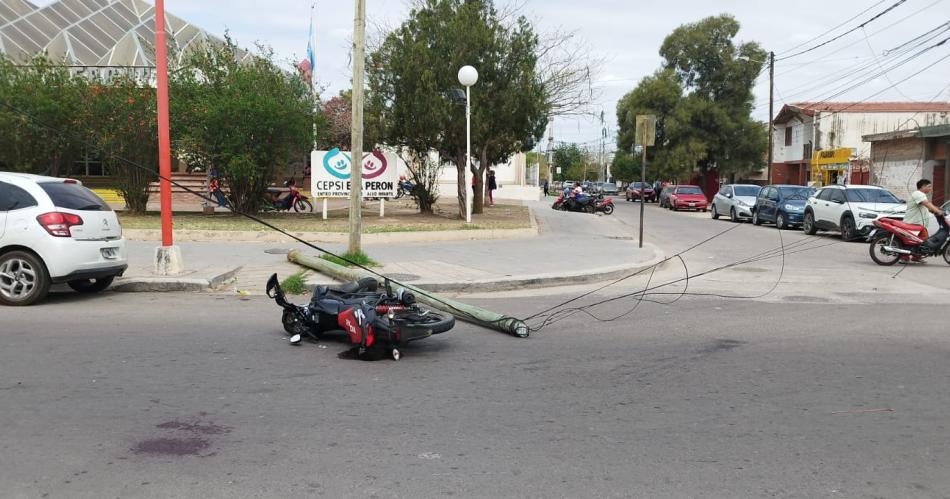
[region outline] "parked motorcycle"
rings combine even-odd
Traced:
[[[596,212],[602,212],[606,215],[611,215],[614,210],[614,205],[612,197],[608,197],[604,198],[602,197],[596,200],[595,207]]]
[[[872,260],[877,264],[886,266],[893,265],[902,259],[914,258],[916,260],[937,256],[942,256],[946,263],[950,264],[950,215],[945,213],[937,217],[937,221],[940,228],[937,233],[925,240],[921,236],[924,226],[908,224],[892,218],[881,218],[873,222],[875,227],[867,238],[871,241],[869,252]]]
[[[403,176],[399,181],[397,187],[395,199],[399,199],[405,196],[411,196],[414,188],[414,184],[410,181],[406,180]]]
[[[455,317],[431,311],[418,305],[413,295],[400,288],[394,292],[389,285],[380,292],[376,279],[370,278],[332,288],[325,286],[317,286],[308,305],[296,305],[289,302],[279,284],[278,277],[274,273],[267,282],[266,293],[283,309],[282,322],[285,331],[291,335],[290,342],[299,346],[304,336],[319,340],[325,333],[339,330],[345,332],[350,343],[358,347],[358,356],[362,359],[378,358],[387,354],[397,361],[401,358],[400,348],[411,342],[449,331],[455,324]]]
[[[284,188],[289,189],[289,195],[282,197],[287,191],[283,189],[275,187],[268,187],[265,196],[265,210],[272,211],[289,211],[292,207],[295,212],[313,212],[313,207],[308,197],[302,194],[297,187],[295,179],[291,178],[283,183]]]

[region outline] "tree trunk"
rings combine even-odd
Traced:
[[[458,191],[459,216],[462,220],[466,220],[466,200],[467,190],[470,183],[467,180],[467,168],[464,153],[458,153],[456,162],[458,178],[457,177]]]
[[[473,214],[480,214],[484,213],[484,208],[486,188],[485,173],[488,164],[487,155],[487,148],[483,147],[480,153],[480,161],[477,167],[473,166],[471,170],[476,179],[474,203],[473,204]]]

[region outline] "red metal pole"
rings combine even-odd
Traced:
[[[155,0],[155,37],[156,45],[155,58],[157,77],[157,95],[159,155],[160,189],[162,240],[163,247],[169,247],[173,245],[172,229],[171,192],[170,178],[171,174],[169,121],[168,88],[167,55],[164,15],[164,0]]]

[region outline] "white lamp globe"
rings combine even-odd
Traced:
[[[458,77],[459,82],[464,86],[468,87],[473,86],[477,82],[478,78],[478,73],[476,69],[470,65],[466,65],[459,70]]]

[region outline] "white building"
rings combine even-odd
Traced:
[[[846,148],[854,150],[852,160],[859,162],[870,160],[871,143],[864,141],[863,136],[892,132],[897,130],[950,123],[950,102],[900,102],[854,103],[801,103],[785,105],[774,119],[773,142],[772,183],[806,184],[813,181],[822,184],[830,183],[840,175],[851,175],[847,170],[821,170],[811,168],[815,152]]]

